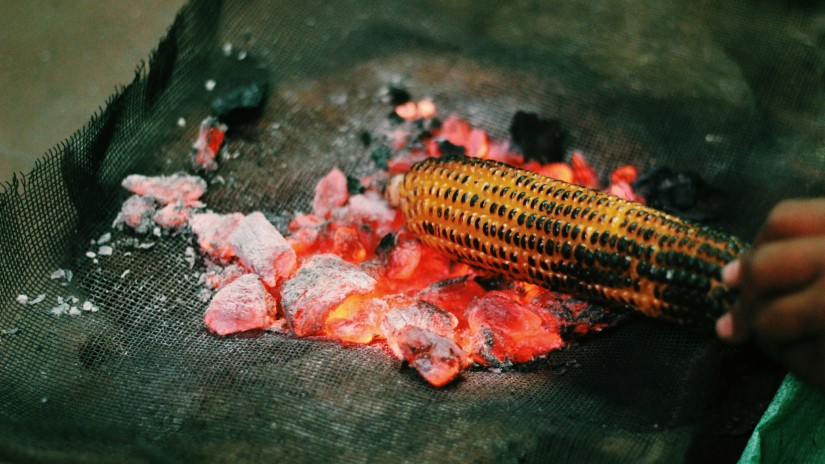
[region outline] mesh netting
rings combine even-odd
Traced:
[[[89,259],[90,241],[108,231],[126,193],[119,185],[125,174],[187,171],[195,123],[207,116],[215,92],[266,79],[270,89],[262,117],[229,133],[226,150],[239,156],[220,162],[221,183],[213,181],[204,200],[216,212],[261,210],[273,221],[309,206],[313,182],[335,165],[356,176],[372,169],[370,151],[358,135],[386,133],[388,107],[380,101],[380,89],[392,84],[437,101],[440,114],[458,113],[497,137],[505,137],[512,113],[520,109],[559,119],[569,133],[568,145],[585,150],[600,173],[630,161],[645,171],[661,166],[694,170],[723,191],[716,226],[750,238],[769,208],[781,198],[825,193],[825,94],[825,12],[812,4],[772,1],[710,1],[452,2],[301,2],[194,2],[185,7],[145,68],[81,131],[44,157],[33,171],[12,181],[0,197],[0,456],[16,461],[79,462],[273,461],[408,462],[679,461],[735,457],[770,398],[778,373],[751,348],[728,349],[708,336],[640,319],[519,369],[502,372],[470,371],[448,388],[433,389],[377,346],[361,347],[268,334],[219,337],[206,333],[196,271],[184,260],[187,237],[139,237],[139,243],[155,242],[151,248],[134,248],[130,233],[114,232],[115,254]],[[48,309],[71,295],[99,306],[98,312],[56,317]],[[46,295],[37,305],[18,304],[17,295]],[[49,278],[59,268],[73,270],[73,280]],[[203,87],[210,78],[218,84],[212,94]],[[225,42],[234,46],[230,57],[222,53]]]

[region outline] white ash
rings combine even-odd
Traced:
[[[97,245],[102,245],[107,243],[111,241],[112,235],[110,232],[106,232],[99,237],[96,242]]]
[[[152,232],[154,236],[159,237],[161,237],[161,228],[156,226],[157,227],[154,227]]]
[[[209,79],[211,80],[207,80],[204,85],[206,90],[212,92],[210,91],[214,90],[217,84],[215,80]]]
[[[209,302],[211,299],[213,294],[210,290],[205,288],[201,288],[199,291],[198,295],[200,300],[205,303]]]
[[[186,119],[182,117],[179,117],[177,121],[177,126],[181,128],[184,128],[186,125]]]
[[[85,256],[92,259],[96,257],[96,254],[94,252],[90,251],[89,251],[85,253]]]
[[[54,315],[59,317],[60,316],[68,313],[70,307],[67,303],[63,302],[51,308],[50,313]]]
[[[38,294],[36,297],[28,302],[28,305],[35,305],[45,300],[46,296],[45,294]]]
[[[71,316],[75,317],[80,315],[81,313],[80,309],[75,306],[71,306],[69,309],[68,314]]]
[[[231,56],[233,49],[233,44],[229,42],[227,42],[223,44],[222,49],[224,56],[228,57]]]
[[[16,300],[19,304],[24,305],[25,305],[28,303],[29,299],[27,295],[23,294],[19,294],[16,298]]]
[[[132,252],[128,251],[123,253],[123,257],[128,257],[132,255]]]
[[[120,279],[124,279],[131,271],[130,269],[127,269],[121,273],[120,278]]]
[[[189,246],[185,249],[184,255],[185,255],[184,259],[189,265],[190,269],[194,268],[196,256],[195,255],[195,251],[193,247]]]
[[[0,330],[0,335],[6,336],[13,335],[17,334],[19,332],[19,328],[10,328],[8,329],[4,329]]]
[[[155,244],[155,242],[145,242],[137,245],[137,248],[142,249],[148,249],[152,248]]]
[[[100,246],[97,252],[98,256],[111,256],[113,253],[113,249],[112,247],[107,245],[102,245],[104,246]]]

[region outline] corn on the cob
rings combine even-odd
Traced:
[[[429,159],[413,166],[409,172],[389,187],[389,194],[402,209],[409,227],[425,243],[469,264],[516,279],[585,297],[602,303],[632,308],[646,315],[685,324],[704,325],[721,315],[734,298],[733,293],[721,283],[721,267],[741,252],[746,246],[736,238],[693,224],[659,211],[597,191],[555,180],[498,162],[463,157],[444,159]]]

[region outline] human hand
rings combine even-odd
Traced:
[[[733,310],[719,319],[716,326],[717,334],[721,339],[734,342],[754,338],[768,354],[782,362],[792,373],[825,389],[825,198],[785,201],[776,206],[769,215],[751,250],[743,256],[727,265],[722,271],[724,284],[740,289],[739,299]]]

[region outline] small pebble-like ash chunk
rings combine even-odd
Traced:
[[[227,285],[215,294],[210,303],[204,316],[204,321],[209,329],[219,335],[223,335],[255,329],[265,328],[271,325],[276,317],[277,308],[275,299],[269,294],[258,276],[251,274],[245,274]]]
[[[367,294],[374,289],[376,281],[356,266],[334,255],[322,254],[312,257],[304,263],[294,277],[284,283],[281,296],[285,314],[290,327],[297,336],[323,335],[325,323],[330,312],[349,296],[355,294]]]
[[[469,346],[465,348],[474,360],[480,364],[498,366],[516,362],[526,362],[563,346],[563,342],[555,327],[547,327],[541,317],[528,308],[509,298],[491,292],[476,300],[468,309],[466,315],[470,330]]]
[[[207,186],[205,180],[197,176],[193,176],[181,173],[177,173],[170,176],[149,177],[136,174],[127,176],[122,182],[122,186],[128,190],[140,196],[153,198],[162,205],[173,203],[181,203],[188,206],[203,206],[198,200],[205,192]]]
[[[235,252],[229,241],[229,237],[244,217],[241,213],[222,214],[210,213],[203,213],[193,215],[190,220],[190,225],[197,238],[198,244],[202,250],[217,260],[225,262],[234,257]]]
[[[259,275],[266,285],[274,287],[281,281],[291,275],[295,268],[297,259],[295,252],[278,230],[259,212],[254,212],[244,217],[229,236],[229,241],[236,255],[247,268]]]
[[[454,329],[458,323],[458,319],[453,315],[429,302],[418,300],[389,310],[386,314],[381,324],[381,330],[385,337],[390,348],[397,358],[404,359],[403,353],[400,346],[399,333],[406,327],[418,327],[448,338],[453,339]]]
[[[124,224],[139,233],[146,233],[152,229],[154,225],[154,217],[156,213],[154,202],[151,198],[145,198],[138,195],[132,195],[124,202],[120,211],[115,221],[116,226]]]
[[[425,329],[407,325],[399,331],[396,338],[402,357],[421,374],[424,379],[434,386],[440,387],[448,383],[457,376],[460,370],[468,365],[468,359],[466,355],[453,340]]]
[[[315,187],[315,193],[312,206],[313,214],[321,218],[328,218],[333,209],[341,207],[347,203],[349,196],[346,176],[339,168],[333,168],[329,173],[319,180]]]

